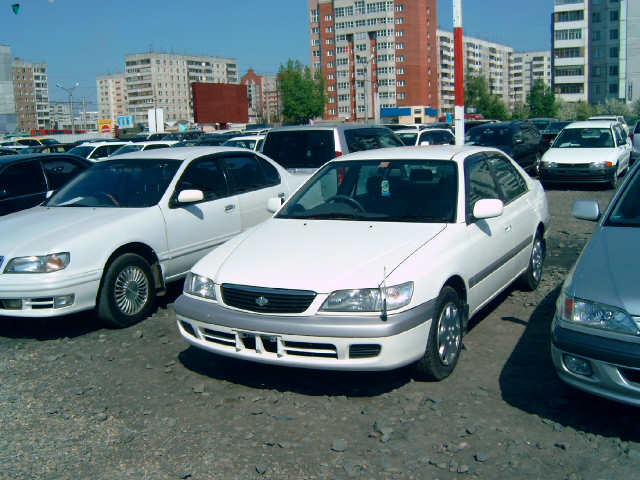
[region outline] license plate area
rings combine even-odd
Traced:
[[[241,332],[237,332],[237,336],[245,350],[252,350],[258,353],[262,353],[266,352],[276,354],[278,353],[278,346],[280,337],[271,335],[262,335],[249,332]]]

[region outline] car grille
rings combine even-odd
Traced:
[[[248,311],[263,313],[301,313],[307,310],[315,298],[317,293],[311,291],[276,289],[272,289],[229,284],[223,284],[221,288],[223,301],[226,305]]]

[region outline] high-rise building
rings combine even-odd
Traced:
[[[253,69],[249,69],[247,73],[242,77],[240,83],[247,86],[248,91],[249,109],[249,123],[268,123],[266,124],[274,123],[279,119],[281,110],[281,100],[278,89],[277,76],[269,75],[257,75]]]
[[[100,75],[96,78],[98,97],[98,110],[100,119],[111,119],[115,125],[117,122],[117,117],[122,116],[126,114],[125,105],[125,73]]]
[[[551,86],[551,51],[534,51],[532,52],[521,52],[513,54],[513,65],[511,77],[511,85],[513,96],[514,103],[525,103],[533,85],[536,81],[542,80],[546,86]]]
[[[325,78],[328,101],[324,119],[362,121],[376,118],[382,108],[407,107],[423,107],[438,108],[438,55],[436,41],[437,19],[436,0],[388,0],[384,1],[362,0],[308,0],[310,20],[311,66],[314,72],[320,71]]]
[[[640,56],[634,54],[640,44],[640,3],[636,0],[555,0],[553,19],[553,85],[556,95],[568,101],[586,100],[592,103],[603,102],[608,98],[618,99],[625,102],[632,102],[640,98],[639,88],[633,86],[640,87]]]
[[[163,109],[165,122],[170,123],[181,121],[193,121],[193,105],[191,84],[194,82],[238,84],[237,60],[230,58],[225,58],[152,52],[125,55],[125,79],[126,113],[134,116],[134,122],[148,125],[148,111],[155,108]]]
[[[12,65],[12,52],[10,46],[0,45],[0,135],[6,133],[10,133],[15,131],[17,127],[17,121],[16,108],[13,84]]]
[[[464,71],[484,75],[491,92],[498,96],[508,105],[514,104],[514,96],[511,81],[511,74],[513,63],[513,48],[503,45],[463,35],[463,41]],[[452,32],[437,29],[439,60],[440,96],[440,108],[443,113],[453,113],[455,105],[454,46],[454,37]]]
[[[47,66],[45,62],[27,62],[17,58],[12,63],[13,84],[18,127],[20,131],[27,132],[31,130],[42,129],[50,127],[49,92]]]

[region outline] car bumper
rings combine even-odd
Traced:
[[[541,181],[549,183],[555,182],[560,183],[608,183],[612,181],[617,172],[617,166],[597,168],[586,164],[567,164],[552,168],[546,167],[540,167],[539,173],[539,177]]]
[[[379,315],[361,316],[330,316],[318,315],[308,316],[264,315],[225,308],[215,303],[183,295],[175,302],[177,323],[181,334],[188,343],[202,349],[222,355],[268,364],[331,370],[373,371],[394,369],[417,361],[424,355],[433,313],[433,301],[401,313],[388,315],[387,321],[383,321]]]
[[[635,406],[640,406],[640,345],[636,342],[625,342],[596,335],[592,335],[564,328],[555,319],[553,323],[551,347],[552,359],[560,379],[569,385],[584,391],[615,401]],[[572,357],[588,362],[591,372],[590,376],[574,373],[568,365]]]
[[[58,274],[6,274],[0,275],[0,316],[27,317],[48,317],[59,316],[91,309],[95,306],[100,283],[101,271],[96,271],[74,275]]]

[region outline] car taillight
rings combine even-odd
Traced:
[[[335,151],[334,154],[335,152],[335,157],[333,158],[337,158],[343,155],[343,153],[339,151]]]

